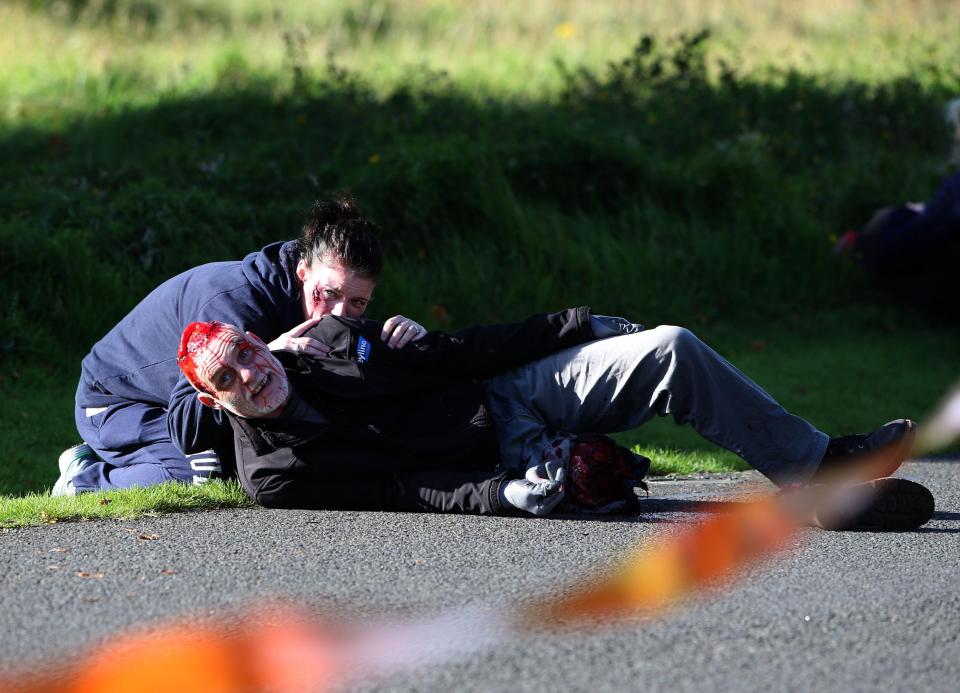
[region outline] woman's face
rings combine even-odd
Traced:
[[[364,312],[370,300],[376,284],[374,280],[360,276],[333,258],[316,259],[309,267],[303,259],[297,265],[297,275],[302,284],[302,295],[304,314],[306,318],[315,318],[329,314],[348,317],[360,317]]]

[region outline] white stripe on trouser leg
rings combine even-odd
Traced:
[[[207,474],[193,474],[193,485],[199,485],[208,482],[213,474],[222,472],[222,468],[219,460],[213,450],[208,450],[186,456],[194,472],[207,472]]]

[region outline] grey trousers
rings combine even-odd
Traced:
[[[678,424],[689,423],[704,438],[735,453],[777,485],[806,481],[816,469],[826,449],[829,438],[806,421],[785,411],[772,397],[684,327],[662,326],[638,333],[599,340],[565,350],[493,378],[487,382],[490,409],[500,441],[503,467],[524,470],[531,459],[537,461],[555,433],[613,433],[636,428],[656,415],[672,415]]]

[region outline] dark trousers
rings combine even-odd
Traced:
[[[103,462],[91,465],[76,475],[73,480],[76,491],[105,490],[145,486],[171,481],[202,483],[211,478],[218,478],[232,471],[232,441],[227,446],[191,455],[183,454],[170,439],[166,422],[166,411],[161,407],[146,403],[119,399],[114,396],[92,391],[81,381],[76,400],[88,406],[75,406],[75,418],[78,432],[82,438],[97,454]]]

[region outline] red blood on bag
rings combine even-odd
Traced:
[[[648,469],[649,461],[618,445],[608,436],[580,436],[571,448],[567,480],[567,493],[570,500],[580,506],[592,508],[617,500],[624,500],[628,493],[632,495],[632,482],[640,482]]]

